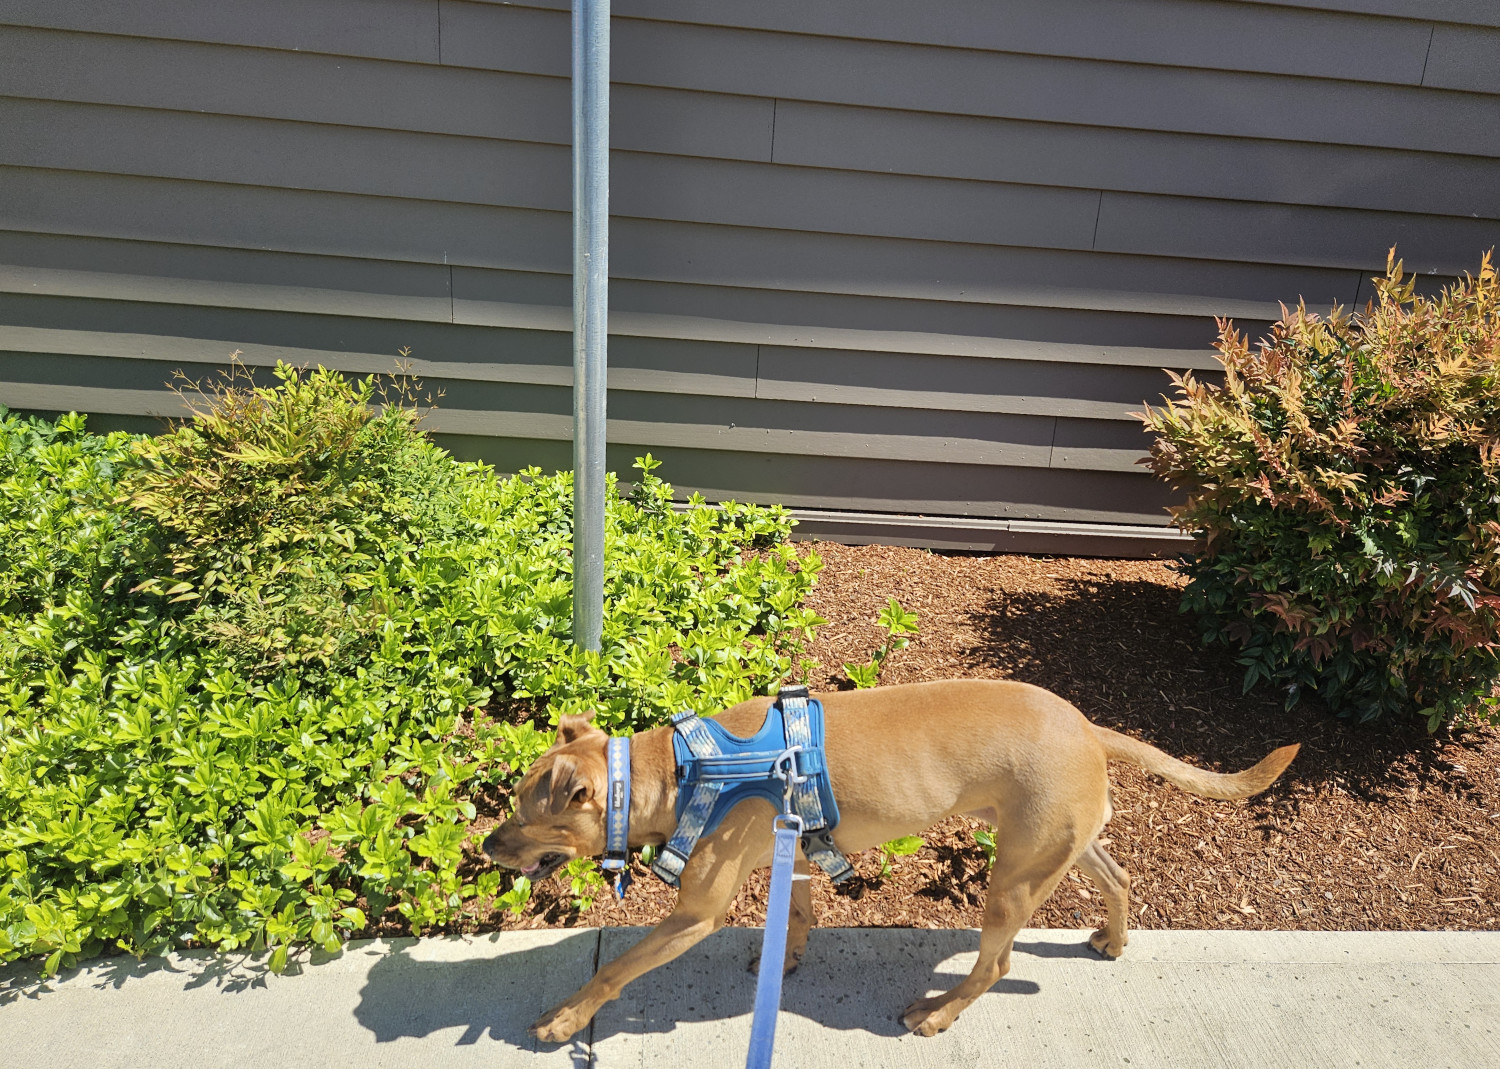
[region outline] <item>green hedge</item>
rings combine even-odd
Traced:
[[[604,651],[584,654],[570,643],[571,474],[498,477],[487,466],[455,462],[424,437],[411,408],[378,404],[379,383],[281,367],[274,388],[235,382],[204,389],[196,418],[160,438],[90,434],[76,414],[53,424],[0,411],[0,960],[45,955],[48,971],[108,947],[153,954],[174,945],[270,948],[275,969],[300,940],[332,947],[385,917],[421,930],[483,916],[500,890],[501,874],[462,863],[476,795],[506,781],[546,746],[557,714],[584,711],[614,731],[652,726],[682,707],[711,711],[772,687],[795,670],[802,644],[821,621],[800,606],[821,563],[792,549],[785,510],[736,505],[675,510],[647,455],[634,494],[608,500]]]

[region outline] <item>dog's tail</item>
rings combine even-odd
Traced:
[[[1148,744],[1101,726],[1090,725],[1104,748],[1109,759],[1127,762],[1159,776],[1188,792],[1210,798],[1230,800],[1249,797],[1266,789],[1277,779],[1301,749],[1298,743],[1278,748],[1253,767],[1234,774],[1215,773],[1189,765]]]

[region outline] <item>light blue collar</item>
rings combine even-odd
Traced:
[[[630,740],[628,736],[610,737],[607,743],[608,782],[605,802],[606,842],[601,868],[614,874],[614,885],[617,896],[622,898],[631,880],[629,868],[629,817],[631,801],[630,764]]]

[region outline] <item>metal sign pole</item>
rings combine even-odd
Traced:
[[[608,261],[609,74],[610,0],[574,0],[572,21],[573,193],[574,440],[573,633],[576,645],[598,652],[602,637],[606,418]]]

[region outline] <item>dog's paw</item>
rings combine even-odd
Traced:
[[[1089,939],[1089,946],[1105,960],[1114,960],[1121,956],[1128,941],[1128,935],[1116,942],[1111,942],[1106,929],[1099,929],[1092,933]]]
[[[799,967],[805,950],[799,950],[793,951],[789,950],[784,960],[783,967],[783,975],[788,976]],[[747,971],[758,976],[760,957],[757,953],[747,964]]]
[[[902,1017],[903,1025],[912,1032],[929,1037],[934,1036],[950,1027],[958,1016],[952,1000],[942,995],[917,1000],[909,1006]]]
[[[585,1016],[577,1009],[564,1004],[549,1011],[536,1021],[527,1031],[544,1043],[563,1043],[587,1024],[589,1018]]]

